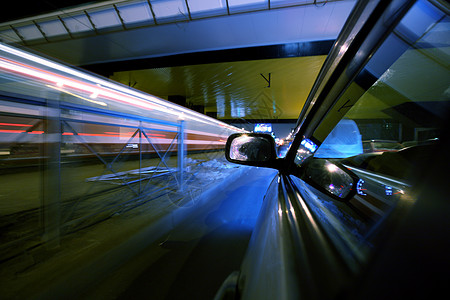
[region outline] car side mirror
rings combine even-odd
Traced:
[[[233,163],[255,166],[275,168],[275,162],[277,158],[276,151],[275,140],[270,134],[256,133],[237,133],[229,136],[226,144],[225,155],[227,160]]]
[[[316,158],[311,158],[302,163],[302,172],[300,178],[320,191],[336,199],[343,201],[351,199],[356,192],[357,183],[359,179],[355,174],[340,164],[332,162],[326,159]]]

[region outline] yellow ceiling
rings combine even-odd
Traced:
[[[217,112],[218,119],[297,119],[302,107],[326,57],[324,54],[320,56],[302,57],[246,61],[184,66],[119,72],[114,73],[111,79],[165,99],[170,95],[178,95],[185,96],[188,103],[195,105],[204,105],[205,112]],[[269,85],[269,73],[270,75],[270,88]]]

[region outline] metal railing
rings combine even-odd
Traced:
[[[0,23],[0,37],[7,41],[29,45],[96,35],[107,33],[172,23],[186,22],[208,18],[227,16],[238,14],[310,5],[314,5],[320,7],[332,2],[338,2],[344,0],[281,0],[273,1],[269,0],[249,1],[226,1],[204,4],[189,0],[152,1],[147,0],[135,1],[126,1],[120,0],[95,3],[77,7],[63,9],[50,13],[4,23]]]
[[[18,244],[42,235],[41,243],[45,243],[49,247],[58,246],[63,235],[108,218],[120,211],[129,210],[163,195],[173,193],[181,194],[184,190],[184,161],[186,154],[184,120],[171,122],[116,113],[109,116],[82,107],[62,105],[53,100],[46,103],[45,115],[27,115],[22,112],[14,113],[0,111],[0,115],[14,123],[16,119],[26,123],[29,129],[16,134],[14,140],[9,142],[10,149],[27,149],[27,153],[21,156],[11,152],[9,156],[0,159],[2,173],[26,172],[31,176],[39,176],[41,194],[32,196],[41,199],[41,205],[34,205],[26,210],[34,218],[27,218],[26,223],[39,218],[40,230],[31,230],[19,239],[3,243],[1,251],[11,247],[11,243]],[[106,134],[86,132],[86,129],[96,129],[95,126],[101,126],[115,132],[126,129],[131,131],[111,137]],[[22,108],[38,110],[36,105],[21,103]],[[169,138],[164,139],[164,145],[157,137],[166,134]],[[17,191],[16,197],[20,198],[21,191]],[[123,140],[119,143],[110,143],[119,139]],[[39,132],[39,140],[35,136],[35,132]],[[176,159],[171,159],[172,154],[176,154]],[[89,118],[79,118],[89,114]],[[70,176],[79,178],[74,181]],[[68,111],[75,117],[70,117]],[[22,182],[25,187],[28,182]],[[22,214],[22,210],[15,213]],[[97,116],[99,121],[94,121]],[[4,142],[1,147],[6,147]]]

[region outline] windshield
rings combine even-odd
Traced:
[[[447,117],[450,111],[450,17],[428,1],[418,1],[414,5],[374,54],[364,68],[341,95],[315,130],[312,136],[303,140],[296,154],[295,163],[300,166],[310,158],[326,160],[340,164],[358,177],[357,181],[352,186],[355,190],[355,194],[348,202],[336,201],[302,181],[292,177],[304,191],[303,195],[321,220],[329,220],[324,224],[331,236],[337,237],[335,232],[340,232],[338,236],[344,240],[345,247],[354,247],[356,254],[373,247],[377,231],[387,216],[400,207],[406,207],[415,201],[414,186],[421,179],[417,176],[433,159],[433,154],[439,146],[441,131],[448,123]]]
[[[450,90],[450,72],[449,68],[450,54],[450,18],[430,4],[421,1],[414,6],[380,48],[341,98],[337,110],[349,109],[325,139],[315,154],[315,157],[326,158],[347,158],[357,155],[373,156],[402,151],[408,148],[421,145],[430,145],[439,139],[439,134],[449,108]],[[336,121],[332,114],[314,134],[320,142],[323,128]],[[360,158],[346,160],[355,165],[362,166]],[[358,99],[353,105],[351,99]]]

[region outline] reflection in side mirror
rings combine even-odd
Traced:
[[[350,173],[350,171],[339,165],[328,161],[330,160],[313,158],[305,162],[302,166],[305,168],[301,177],[304,181],[310,184],[323,192],[341,200],[348,199],[352,197],[355,192],[357,179],[356,175]]]
[[[276,151],[274,139],[271,135],[259,133],[248,133],[246,134],[233,134],[228,138],[226,146],[226,157],[228,161],[242,164],[258,166],[264,166],[268,167],[276,158]]]

